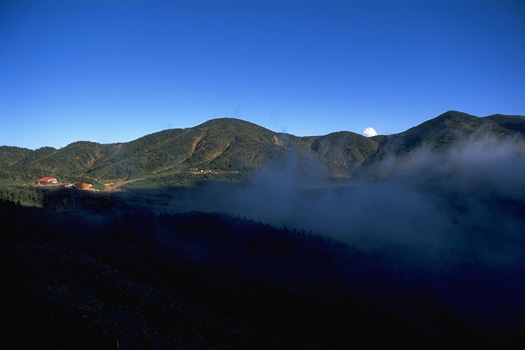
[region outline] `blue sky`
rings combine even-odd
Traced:
[[[278,132],[288,132],[299,136],[320,135],[342,130],[360,133],[369,125],[382,135],[400,132],[449,110],[457,110],[480,116],[498,113],[525,115],[525,2],[500,0],[408,1],[365,0],[361,1],[248,1],[154,1],[106,1],[1,0],[0,6],[0,145],[34,148],[45,146],[61,147],[78,140],[108,143],[129,141],[163,129],[191,127],[217,117],[234,117],[246,120]]]

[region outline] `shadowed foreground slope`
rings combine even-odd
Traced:
[[[411,267],[400,274],[398,265],[390,267],[387,252],[366,252],[316,236],[220,214],[192,212],[173,214],[159,214],[117,202],[106,205],[110,199],[87,195],[85,204],[71,209],[53,206],[49,198],[47,210],[26,209],[11,205],[0,211],[2,225],[0,289],[6,336],[21,346],[50,346],[64,348],[97,348],[143,349],[190,348],[213,349],[222,348],[272,348],[323,349],[356,347],[373,349],[385,344],[411,346],[438,347],[482,344],[487,342],[510,347],[521,340],[512,331],[510,337],[499,332],[486,334],[470,329],[429,290],[425,289],[426,271]],[[399,277],[407,274],[420,283],[409,284]]]

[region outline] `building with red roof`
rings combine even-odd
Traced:
[[[58,184],[58,180],[56,178],[52,177],[44,177],[40,179],[35,182],[40,185]]]

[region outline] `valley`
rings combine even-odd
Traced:
[[[275,133],[248,122],[232,119],[213,120],[193,128],[165,130],[124,144],[75,143],[59,150],[44,147],[35,151],[6,146],[0,147],[0,195],[1,251],[0,292],[7,339],[21,345],[106,349],[229,348],[345,349],[350,347],[377,348],[387,345],[433,348],[485,347],[507,349],[521,348],[525,343],[525,260],[525,192],[521,182],[525,175],[525,116],[493,116],[481,118],[458,112],[448,112],[399,134],[367,137],[345,131],[322,136],[300,137]],[[99,191],[77,190],[58,186],[61,182],[90,184]],[[52,185],[36,185],[36,180],[51,181]]]

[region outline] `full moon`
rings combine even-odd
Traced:
[[[377,136],[378,135],[376,131],[372,127],[368,127],[363,131],[363,135],[367,137]]]

